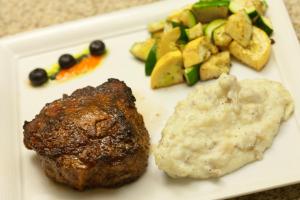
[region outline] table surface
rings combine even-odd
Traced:
[[[0,0],[0,37],[2,37],[51,25],[96,15],[108,12],[157,1],[159,0],[63,0],[8,0]],[[249,195],[232,199],[230,200],[300,200],[300,184],[285,187],[263,192]],[[285,2],[295,29],[299,40],[300,40],[300,0],[284,0]]]

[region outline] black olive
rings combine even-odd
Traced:
[[[62,54],[64,55],[60,56],[58,62],[61,69],[67,69],[72,67],[77,63],[76,59],[71,55],[69,54]]]
[[[99,56],[105,53],[105,45],[103,41],[99,40],[96,40],[92,42],[89,47],[90,53],[91,55],[95,56]]]
[[[40,68],[38,68],[34,69],[34,70],[30,72],[29,77],[30,80],[32,85],[35,86],[39,86],[47,82],[48,81],[48,77],[47,73],[44,69]]]

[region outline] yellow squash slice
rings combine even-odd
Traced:
[[[166,54],[157,62],[151,75],[151,86],[153,89],[158,88],[165,87],[184,82],[183,73],[183,68],[182,70],[183,64],[182,54],[178,49],[177,51],[173,51]]]
[[[225,28],[226,33],[229,35],[236,41],[240,44],[245,47],[249,45],[252,35],[252,24],[251,20],[247,14],[244,10],[237,12],[229,17],[227,22]]]
[[[176,41],[179,39],[181,32],[179,27],[175,27],[177,28],[172,29],[169,31],[164,33],[161,37],[161,38],[158,43],[157,50],[157,59],[159,59],[167,53],[169,52],[178,50],[177,46],[176,45]]]
[[[169,21],[174,22],[178,22],[178,24],[181,20],[180,19],[183,13],[188,10],[191,10],[193,6],[193,4],[190,4],[186,6],[181,9],[180,9],[173,11],[168,15],[167,20],[167,21],[171,22]]]
[[[260,70],[266,65],[270,57],[271,51],[271,42],[267,34],[262,30],[258,28],[254,27],[253,28],[253,35],[251,40],[249,44],[246,48],[240,45],[238,42],[234,41],[230,44],[229,49],[230,53],[236,58],[245,64],[254,69],[259,71]]]
[[[232,39],[225,31],[225,27],[226,25],[225,24],[221,26],[214,30],[213,34],[213,38],[214,44],[222,49],[224,49],[228,47],[232,40]]]
[[[163,31],[165,25],[165,21],[164,20],[160,20],[162,21],[153,22],[147,25],[149,26],[147,27],[149,32],[152,33],[160,32]]]
[[[133,56],[143,61],[146,61],[147,58],[150,51],[150,50],[154,44],[155,43],[155,39],[150,38],[144,42],[137,42],[131,47],[130,51]]]
[[[184,67],[186,68],[191,67],[195,65],[199,64],[205,61],[213,54],[217,53],[218,51],[217,47],[212,44],[209,39],[204,36],[202,36],[192,41],[187,44],[183,51]]]

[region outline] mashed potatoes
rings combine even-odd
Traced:
[[[279,83],[267,80],[245,80],[238,83],[234,76],[227,75],[223,74],[219,80],[208,86],[201,86],[196,89],[184,100],[178,103],[174,113],[168,121],[163,131],[161,140],[154,152],[156,163],[160,169],[164,171],[173,178],[186,177],[197,178],[202,179],[221,176],[237,169],[248,163],[261,159],[265,150],[270,147],[274,138],[277,134],[281,123],[290,117],[294,109],[293,101],[287,90]]]

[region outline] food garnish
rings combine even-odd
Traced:
[[[144,41],[135,43],[130,50],[133,56],[141,61],[145,62],[145,71],[147,76],[151,76],[151,84],[152,88],[159,88],[174,85],[183,81],[167,81],[169,73],[165,73],[161,70],[154,70],[162,67],[161,58],[163,62],[171,58],[165,58],[171,52],[181,51],[183,61],[179,71],[175,70],[177,75],[182,74],[187,85],[191,86],[195,84],[199,81],[204,81],[217,78],[223,73],[229,73],[231,64],[230,54],[251,68],[258,70],[262,70],[269,60],[271,47],[269,45],[271,42],[270,37],[273,32],[271,21],[264,15],[267,9],[267,4],[265,0],[203,0],[193,4],[172,12],[167,16],[165,20],[161,20],[148,24],[148,30],[151,37]],[[163,79],[153,81],[151,74],[153,71],[165,74],[157,75],[154,76]],[[219,53],[227,57],[223,66],[220,68],[223,56],[215,56]],[[212,67],[211,62],[218,63]],[[198,75],[194,74],[198,68]],[[152,84],[159,82],[165,84]],[[170,65],[171,69],[175,65]],[[224,54],[220,53],[227,52]]]
[[[38,86],[42,85],[48,81],[48,77],[47,73],[44,69],[40,68],[36,68],[36,69],[30,72],[29,76],[29,80],[30,80],[32,85],[34,86]]]
[[[68,69],[74,66],[77,62],[76,60],[72,55],[68,54],[63,54],[63,55],[59,57],[58,64],[59,62],[60,69]]]
[[[53,65],[52,67],[47,69],[37,68],[30,72],[29,78],[31,85],[36,86],[41,86],[50,80],[54,80],[58,81],[65,80],[69,79],[78,75],[83,74],[97,67],[105,55],[106,54],[106,50],[104,42],[100,40],[95,40],[89,45],[89,49],[80,54],[74,56],[70,54],[64,54],[59,57],[58,63]]]
[[[92,42],[89,47],[90,53],[91,55],[96,56],[100,56],[104,54],[106,49],[105,46],[104,42],[100,40],[96,40]]]

